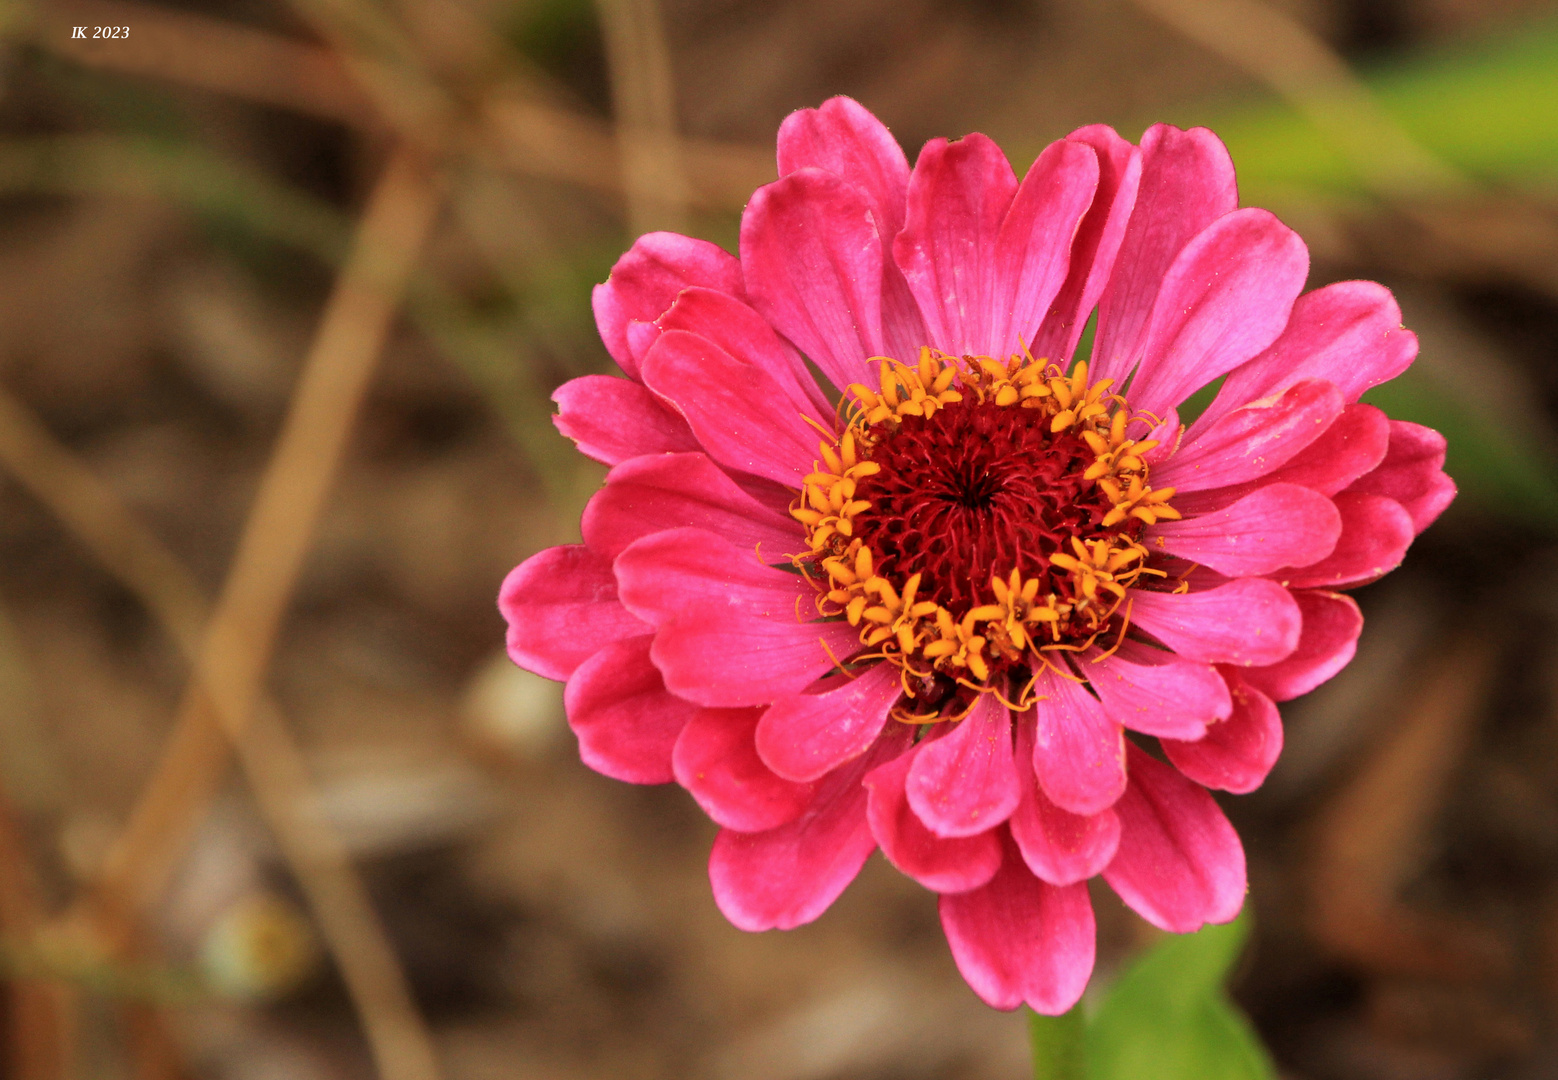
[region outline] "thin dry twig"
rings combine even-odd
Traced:
[[[10,999],[8,1073],[21,1080],[64,1080],[71,1075],[69,1032],[74,1012],[70,988],[40,979],[16,978],[9,983]],[[30,944],[44,924],[45,914],[20,818],[8,795],[0,790],[0,939],[11,946]]]
[[[154,895],[219,781],[231,736],[253,792],[304,890],[361,1017],[382,1076],[390,1080],[431,1080],[438,1075],[431,1041],[411,999],[406,979],[342,843],[314,811],[305,762],[276,706],[260,694],[256,682],[252,722],[210,708],[210,697],[226,708],[233,706],[233,686],[187,699],[171,746],[132,821],[176,821],[154,856],[138,862],[134,825],[119,845],[120,876],[108,883],[143,901]],[[194,664],[210,652],[210,637],[201,645],[208,607],[192,577],[107,487],[13,398],[0,392],[0,461],[59,516],[99,559],[140,597]],[[335,297],[308,366],[336,362],[350,369],[329,381],[315,378],[312,390],[334,402],[336,436],[312,443],[325,476],[300,485],[297,465],[270,490],[312,488],[315,517],[373,360],[380,348],[398,290],[433,216],[436,200],[414,161],[398,158],[391,163],[365,217],[361,238]],[[274,506],[266,518],[259,499],[247,534],[260,530],[285,542],[289,531],[276,529]],[[271,564],[266,577],[286,597],[298,563]],[[345,326],[327,332],[333,320],[349,319],[365,340],[352,342]],[[306,412],[312,424],[329,418],[296,402],[293,417]],[[377,291],[380,297],[341,298],[343,293]],[[294,545],[307,541],[296,532],[289,532]],[[269,620],[273,636],[280,605]],[[241,554],[233,576],[246,566]]]
[[[418,1062],[429,1060],[428,1041],[392,948],[342,842],[310,809],[313,800],[302,755],[276,705],[262,696],[248,732],[238,744],[241,764],[262,813],[275,834],[316,916],[324,941],[339,968],[379,1059],[408,1063],[398,1072],[385,1070],[384,1077],[403,1076],[410,1080],[437,1074],[418,1070]],[[209,607],[192,576],[104,482],[49,433],[33,414],[6,392],[0,390],[0,463],[52,510],[104,566],[132,590],[193,664],[198,656]],[[187,726],[197,734],[182,741],[181,769],[204,766],[218,775],[228,742],[209,713],[205,723]],[[22,887],[6,856],[4,822],[0,820],[0,856],[8,889],[0,889],[0,925],[17,934],[20,907],[6,901]],[[33,1017],[47,1002],[28,1000],[27,1023],[41,1026]],[[28,1070],[17,1075],[44,1080],[45,1073]],[[197,798],[207,797],[208,785],[202,783]],[[62,988],[46,987],[57,996]]]
[[[134,74],[165,78],[218,93],[361,127],[371,127],[381,123],[372,102],[357,88],[332,52],[232,22],[162,9],[154,5],[113,0],[72,0],[51,8],[42,20],[40,41],[79,63]],[[73,39],[67,30],[74,25],[132,26],[130,38],[109,40]]]
[[[1136,5],[1272,88],[1328,138],[1347,158],[1362,179],[1379,194],[1395,197],[1414,196],[1466,187],[1467,182],[1454,169],[1424,148],[1381,108],[1372,93],[1329,46],[1295,19],[1261,0],[1134,0]]]
[[[1483,929],[1406,906],[1397,894],[1423,859],[1425,841],[1457,762],[1463,759],[1496,667],[1497,649],[1483,632],[1467,636],[1432,657],[1417,692],[1409,697],[1392,730],[1329,804],[1315,824],[1312,902],[1315,935],[1334,953],[1369,970],[1447,978],[1477,978],[1502,966],[1499,944]]]
[[[363,74],[346,68],[332,51],[220,20],[124,0],[75,0],[44,18],[36,36],[37,43],[77,62],[102,69],[200,87],[242,99],[370,129],[385,126],[385,102],[363,87],[380,85],[375,68]],[[623,185],[618,142],[609,124],[536,99],[521,78],[494,83],[461,124],[447,118],[433,140],[440,145],[459,143],[495,166],[518,175],[573,184],[606,194],[621,194]],[[696,207],[713,210],[740,209],[755,188],[775,178],[772,153],[763,148],[703,140],[678,140],[689,200]],[[135,47],[70,40],[71,19],[123,24],[132,22],[136,28]],[[401,135],[420,142],[429,138],[428,124],[391,111]]]
[[[627,200],[630,230],[636,235],[656,230],[686,231],[689,190],[676,135],[676,102],[671,60],[658,0],[595,0],[603,35],[609,67],[624,192]]]

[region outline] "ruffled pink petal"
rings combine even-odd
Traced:
[[[1003,152],[987,137],[977,133],[955,142],[935,138],[923,147],[908,185],[906,224],[892,244],[893,258],[904,274],[928,331],[928,343],[952,354],[1004,355],[1009,350],[992,345],[992,315],[996,302],[997,250],[1001,227],[1017,189],[1017,180]]]
[[[821,169],[802,168],[756,191],[742,219],[740,241],[742,266],[753,306],[780,332],[796,345],[840,390],[872,376],[866,359],[883,353],[882,310],[883,244],[866,195],[858,188]]]
[[[1418,349],[1415,335],[1401,326],[1401,313],[1389,290],[1376,282],[1351,281],[1332,284],[1298,298],[1286,328],[1267,350],[1230,374],[1214,400],[1192,430],[1204,429],[1232,410],[1305,379],[1320,379],[1335,383],[1348,403],[1355,402],[1366,389],[1395,377],[1410,365]]]
[[[1031,769],[1020,769],[1021,801],[1009,820],[1010,831],[1029,869],[1042,880],[1052,885],[1067,885],[1085,880],[1101,872],[1113,857],[1121,830],[1118,817],[1111,808],[1089,816],[1074,814],[1057,806],[1044,795]],[[1034,723],[1024,718],[1017,725],[1016,751],[1019,762],[1031,762],[1034,748]]]
[[[1030,873],[1008,839],[1002,868],[988,884],[969,892],[941,896],[939,906],[942,925],[957,967],[973,991],[992,1008],[1013,1009],[1025,1002],[1038,1013],[1055,1016],[1067,1011],[1079,1000],[1091,975],[1095,954],[1095,922],[1085,883],[1057,887],[1044,883]]]
[[[1004,358],[1018,352],[1036,335],[1071,268],[1073,239],[1096,193],[1099,172],[1098,155],[1091,148],[1069,139],[1051,144],[1031,166],[1009,208],[997,242],[994,287],[991,297],[990,327],[985,354]]]
[[[630,377],[637,377],[637,367],[627,339],[627,325],[633,321],[651,323],[670,307],[682,289],[692,286],[714,289],[740,299],[744,297],[740,263],[735,258],[713,243],[672,233],[659,232],[642,235],[613,268],[607,282],[594,287],[592,304],[601,337],[609,353]]]
[[[1297,484],[1327,496],[1335,495],[1354,481],[1377,467],[1384,457],[1389,441],[1389,422],[1384,413],[1372,406],[1356,403],[1346,406],[1336,420],[1317,438],[1282,466],[1262,478],[1230,487],[1175,496],[1174,507],[1187,516],[1201,514],[1224,507],[1266,484],[1285,483]]]
[[[684,419],[666,403],[639,383],[610,376],[588,375],[563,383],[552,395],[560,410],[552,419],[560,433],[574,441],[581,453],[610,466],[642,454],[695,451],[701,447]]]
[[[566,686],[564,698],[569,723],[579,740],[581,758],[587,766],[609,777],[633,783],[664,783],[673,779],[672,754],[679,735],[697,708],[667,691],[659,672],[650,659],[650,635],[617,641],[596,652],[576,670]]]
[[[1277,707],[1268,696],[1244,683],[1231,668],[1227,673],[1235,708],[1228,718],[1212,725],[1203,739],[1195,741],[1161,740],[1161,746],[1172,763],[1188,778],[1207,787],[1242,794],[1258,789],[1275,763],[1283,746],[1283,729]]]
[[[1342,518],[1331,498],[1295,484],[1274,483],[1258,488],[1225,508],[1177,521],[1160,522],[1148,530],[1153,547],[1230,576],[1263,574],[1286,566],[1306,566],[1320,561],[1332,552],[1342,531]]]
[[[1301,613],[1302,629],[1299,644],[1290,656],[1274,665],[1241,669],[1245,683],[1277,701],[1285,701],[1307,693],[1331,678],[1352,660],[1363,624],[1363,617],[1355,601],[1341,594],[1316,590],[1300,590],[1293,594]]]
[[[776,699],[757,726],[756,748],[767,766],[778,774],[796,781],[812,781],[865,751],[875,741],[887,719],[888,711],[902,692],[897,668],[884,662],[821,693],[784,695]]]
[[[794,111],[782,122],[778,134],[777,165],[781,177],[808,167],[826,170],[860,189],[867,197],[884,241],[889,241],[902,228],[910,169],[902,148],[881,121],[852,98],[837,95],[816,108]]]
[[[1127,728],[1153,736],[1189,739],[1201,737],[1209,723],[1226,718],[1232,707],[1225,682],[1210,664],[1182,659],[1176,655],[1127,640],[1112,655],[1106,656],[1094,649],[1077,668],[1088,679],[1109,717]]]
[[[763,832],[797,819],[811,803],[815,785],[796,783],[779,777],[763,764],[755,749],[754,736],[760,712],[756,709],[699,709],[677,737],[671,760],[677,782],[689,791],[702,808],[718,825],[743,832]]]
[[[1412,518],[1400,504],[1384,496],[1345,491],[1333,500],[1342,517],[1342,532],[1331,555],[1317,563],[1297,569],[1277,571],[1275,576],[1292,588],[1342,588],[1375,580],[1400,564],[1415,535]]]
[[[815,920],[847,887],[876,846],[866,815],[867,791],[861,781],[872,769],[904,752],[913,734],[906,724],[891,727],[871,750],[818,782],[813,800],[800,817],[775,829],[753,834],[724,830],[716,838],[710,858],[709,873],[716,905],[731,923],[743,930],[789,929]]]
[[[907,801],[931,832],[943,837],[961,837],[983,832],[1005,820],[1016,806],[1020,795],[1013,749],[1010,712],[990,693],[979,697],[971,712],[946,735],[920,746],[906,780]]]
[[[1123,731],[1119,723],[1109,717],[1100,703],[1077,684],[1047,668],[1040,672],[1034,689],[1039,696],[1034,708],[1036,738],[1031,761],[1038,783],[1050,801],[1077,815],[1094,815],[1115,803],[1126,785]]]
[[[1393,499],[1404,507],[1411,518],[1415,532],[1420,533],[1437,518],[1455,497],[1456,489],[1453,480],[1442,472],[1446,448],[1445,437],[1432,429],[1402,421],[1391,421],[1389,448],[1379,467],[1354,482],[1349,490],[1357,493],[1381,495]]]
[[[1342,395],[1332,384],[1311,380],[1293,385],[1279,396],[1252,403],[1231,412],[1190,440],[1188,434],[1175,454],[1153,470],[1154,487],[1173,487],[1180,492],[1196,492],[1229,487],[1263,478],[1295,458],[1298,453],[1319,439],[1344,410]]]
[[[1088,319],[1109,280],[1136,199],[1142,171],[1141,151],[1105,125],[1094,125],[1074,131],[1066,140],[1091,147],[1095,151],[1100,171],[1094,200],[1079,226],[1073,245],[1068,276],[1052,303],[1031,346],[1032,355],[1068,366]]]
[[[1180,594],[1133,591],[1132,622],[1187,659],[1244,666],[1273,664],[1293,654],[1301,634],[1301,613],[1291,593],[1275,582],[1258,578],[1233,579],[1210,590]]]
[[[802,412],[768,372],[745,359],[739,359],[703,337],[679,330],[664,332],[645,358],[642,373],[647,385],[681,412],[706,452],[723,465],[799,489],[817,454],[817,432],[802,420]]]
[[[1129,747],[1131,784],[1116,806],[1122,827],[1118,851],[1102,875],[1121,898],[1148,922],[1167,931],[1190,933],[1205,924],[1231,921],[1241,909],[1246,889],[1245,857],[1239,838],[1210,795],[1201,787],[1133,746]]]
[[[909,805],[904,785],[919,749],[914,748],[868,773],[864,782],[869,792],[868,819],[872,832],[886,857],[896,868],[925,887],[941,893],[963,892],[984,885],[997,872],[1002,859],[1001,845],[995,829],[965,837],[943,838],[930,831]]]
[[[1155,415],[1178,405],[1195,391],[1260,353],[1280,335],[1308,274],[1308,251],[1299,236],[1267,211],[1250,207],[1220,217],[1188,243],[1167,272],[1149,321],[1141,359],[1129,388],[1132,407]]]
[[[1142,168],[1138,191],[1110,279],[1099,302],[1099,318],[1091,371],[1095,378],[1114,378],[1118,388],[1141,356],[1150,315],[1171,265],[1187,243],[1214,221],[1237,208],[1237,193],[1232,162],[1222,142],[1204,127],[1183,131],[1168,125],[1155,125],[1144,133],[1141,143]]]
[[[752,550],[764,562],[782,562],[786,553],[800,548],[803,542],[795,522],[768,508],[741,489],[703,453],[642,456],[619,464],[608,474],[604,487],[588,502],[580,527],[587,546],[610,560],[635,541],[652,533],[679,527],[695,527],[717,534],[739,549]]]
[[[858,634],[846,623],[818,622],[801,624],[753,617],[751,613],[733,608],[705,613],[693,611],[677,617],[658,629],[652,656],[673,692],[701,704],[728,707],[765,704],[783,695],[797,692],[835,668],[835,657],[842,657],[858,646]]]
[[[714,290],[691,287],[683,291],[672,306],[657,322],[658,331],[683,330],[703,337],[730,355],[765,371],[786,393],[794,409],[817,417],[830,415],[834,409],[806,367],[804,360],[794,347],[782,340],[765,319],[744,302]]]
[[[515,664],[548,678],[564,681],[591,655],[616,640],[646,633],[649,628],[621,605],[610,562],[580,544],[548,548],[526,560],[507,575],[500,590],[498,606],[508,625],[507,650]]]
[[[636,541],[617,557],[615,571],[623,604],[658,630],[652,653],[671,691],[698,704],[720,707],[765,705],[783,694],[798,692],[835,667],[834,655],[842,659],[858,646],[858,632],[844,622],[801,622],[816,594],[802,577],[763,565],[752,552],[740,550],[712,533],[691,527],[656,533]]]

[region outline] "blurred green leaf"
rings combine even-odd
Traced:
[[[1037,1013],[1029,1013],[1030,1041],[1033,1059],[1035,1080],[1084,1080],[1087,1076],[1085,1051],[1086,1023],[1081,1003],[1059,1016],[1049,1016]]]
[[[1138,961],[1117,982],[1088,1024],[1086,1042],[1089,1079],[1097,1080],[1274,1080],[1275,1070],[1248,1021],[1228,1000],[1222,985],[1245,944],[1249,916],[1243,915],[1231,924],[1207,927],[1194,934],[1169,936]]]
[[[1472,177],[1504,183],[1543,183],[1558,177],[1558,23],[1547,21],[1472,43],[1417,53],[1361,73],[1383,110],[1425,148]],[[1232,108],[1214,103],[1169,112],[1171,120],[1182,125],[1203,124],[1218,132],[1237,163],[1243,201],[1256,205],[1297,195],[1350,196],[1364,193],[1365,184],[1346,156],[1295,110],[1282,102],[1268,101]]]
[[[1552,530],[1558,527],[1558,484],[1550,457],[1541,449],[1527,444],[1520,429],[1462,399],[1438,384],[1426,370],[1416,366],[1394,380],[1367,391],[1362,400],[1383,409],[1391,418],[1422,424],[1443,433],[1448,443],[1445,471],[1456,481],[1462,497],[1514,520]]]

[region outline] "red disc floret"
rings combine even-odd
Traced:
[[[935,601],[959,618],[971,608],[992,601],[991,580],[1018,568],[1022,578],[1040,580],[1039,595],[1068,592],[1070,575],[1053,571],[1048,558],[1069,547],[1071,537],[1086,539],[1121,531],[1100,526],[1112,504],[1095,483],[1082,479],[1096,455],[1072,428],[1051,435],[1040,412],[968,400],[945,405],[928,418],[906,417],[893,428],[881,423],[870,430],[877,442],[870,455],[882,470],[860,481],[855,496],[871,505],[854,520],[855,535],[878,556],[877,571],[899,582],[921,573],[920,597]]]

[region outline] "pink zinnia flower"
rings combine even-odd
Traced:
[[[1282,746],[1276,702],[1310,691],[1350,661],[1362,623],[1357,605],[1338,591],[1385,574],[1453,497],[1441,436],[1357,400],[1410,365],[1417,348],[1386,288],[1348,281],[1301,295],[1309,264],[1302,240],[1264,209],[1239,209],[1230,157],[1211,132],[1154,126],[1135,147],[1107,127],[1087,127],[1046,148],[1021,181],[988,137],[929,142],[912,170],[887,129],[855,101],[839,98],[788,117],[778,133],[779,180],[755,192],[742,220],[739,259],[704,241],[658,232],[641,238],[593,295],[601,336],[627,377],[586,376],[559,388],[557,427],[612,471],[582,518],[583,544],[546,549],[510,574],[500,596],[513,659],[567,685],[566,708],[587,764],[634,783],[680,782],[721,827],[709,866],[716,904],[738,928],[790,928],[819,917],[878,846],[897,868],[936,892],[950,948],[968,984],[990,1005],[1061,1013],[1082,994],[1094,961],[1094,923],[1085,882],[1098,873],[1150,924],[1181,933],[1235,917],[1247,889],[1242,845],[1206,788],[1245,793],[1261,784]],[[1194,391],[1226,375],[1211,405],[1185,429],[1175,409]],[[1085,322],[1098,311],[1091,358],[1072,364]]]

